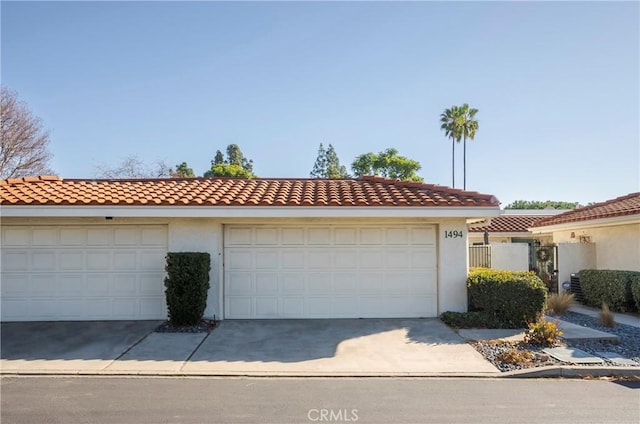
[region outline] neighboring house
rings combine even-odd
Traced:
[[[563,255],[562,249],[559,253],[561,267],[569,262],[563,258],[570,259],[571,267],[560,276],[564,282],[568,277],[568,273],[576,272],[584,268],[624,270],[631,270],[640,271],[640,193],[633,193],[618,198],[580,208],[538,221],[532,225],[531,230],[534,234],[551,236],[554,242],[564,249],[570,249]],[[579,257],[572,258],[571,252],[580,252]]]
[[[554,215],[566,212],[565,210],[544,209],[540,210],[502,210],[500,216],[488,219],[486,223],[475,223],[469,225],[469,246],[485,245],[485,237],[488,237],[488,244],[503,243],[529,243],[548,244],[552,242],[552,237],[549,235],[534,235],[529,229],[535,223]]]
[[[1,312],[3,321],[61,320],[166,319],[163,277],[167,251],[198,251],[211,253],[210,287],[205,317],[243,318],[433,317],[447,310],[462,311],[466,310],[467,242],[467,223],[499,215],[499,202],[493,196],[432,185],[370,177],[342,180],[197,178],[133,180],[64,180],[57,177],[37,177],[0,181],[2,256]]]

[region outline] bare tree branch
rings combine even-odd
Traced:
[[[0,91],[0,175],[1,179],[40,175],[51,173],[48,164],[52,156],[48,149],[49,135],[44,129],[40,118],[33,116],[26,103],[19,101],[15,92],[1,86]]]
[[[130,179],[155,178],[166,178],[171,176],[173,169],[164,161],[158,160],[149,165],[135,155],[127,157],[115,167],[102,163],[94,166],[94,173],[96,177],[109,179],[126,178]]]

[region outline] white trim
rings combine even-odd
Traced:
[[[183,218],[310,218],[326,217],[331,218],[345,218],[349,217],[364,218],[374,218],[451,217],[461,218],[478,217],[494,217],[500,214],[499,207],[421,207],[401,206],[397,207],[375,206],[354,207],[348,206],[339,207],[273,206],[264,207],[258,206],[229,206],[219,207],[197,206],[99,206],[32,206],[18,205],[0,207],[0,216],[5,217],[108,217]]]
[[[600,227],[631,224],[640,224],[640,214],[636,214],[634,215],[627,215],[607,218],[595,219],[580,221],[575,221],[551,225],[528,228],[533,234],[550,233],[556,231]]]

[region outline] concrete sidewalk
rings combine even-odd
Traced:
[[[438,319],[336,319],[330,320],[226,320],[210,333],[152,333],[158,322],[133,322],[123,325],[111,323],[3,323],[1,372],[7,374],[178,375],[251,376],[497,376],[500,372],[462,338]],[[65,335],[64,328],[68,326],[73,329]],[[107,339],[112,346],[107,350]],[[33,331],[38,324],[40,331]]]

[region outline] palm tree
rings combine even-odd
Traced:
[[[441,129],[445,131],[445,135],[452,140],[452,187],[455,188],[455,143],[461,140],[463,133],[461,124],[462,120],[461,109],[455,105],[448,109],[447,109],[440,115]]]
[[[478,128],[478,121],[474,119],[478,110],[474,108],[470,108],[468,104],[464,103],[462,107],[459,108],[461,118],[460,123],[460,128],[463,138],[463,189],[466,190],[466,141],[468,137],[472,141]]]

